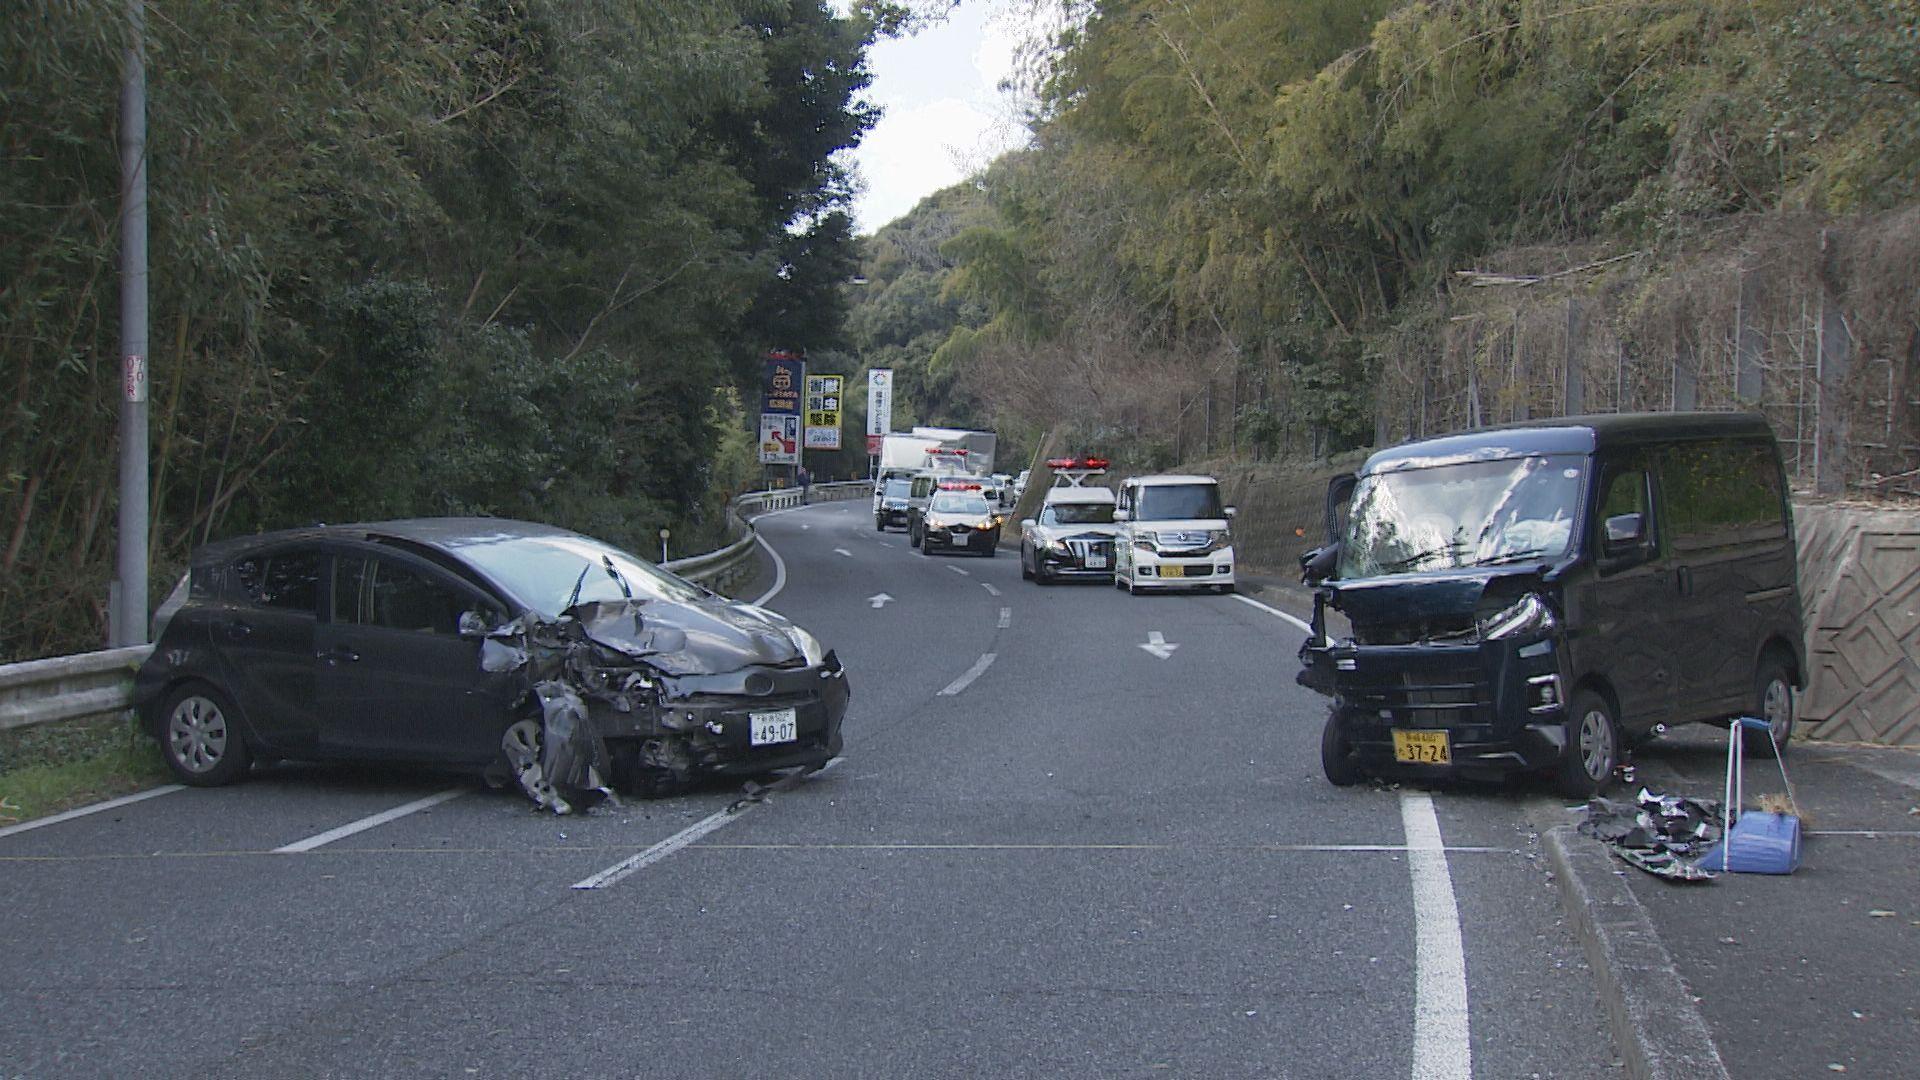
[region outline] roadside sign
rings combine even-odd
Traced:
[[[800,415],[801,403],[805,363],[797,354],[781,350],[767,352],[764,372],[762,414]]]
[[[761,464],[795,465],[799,463],[801,436],[800,417],[796,415],[784,415],[763,413],[761,417],[759,444],[760,453],[759,458]]]
[[[809,449],[838,450],[841,446],[841,405],[844,377],[839,375],[812,375],[806,377],[805,447]]]
[[[892,373],[890,369],[871,369],[868,374],[868,416],[866,433],[870,436],[883,436],[892,432]],[[870,453],[878,453],[878,448],[870,448]]]

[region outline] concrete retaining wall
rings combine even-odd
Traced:
[[[1810,683],[1799,700],[1799,715],[1817,738],[1920,747],[1920,512],[1863,509],[1826,505],[1798,505],[1795,510],[1799,555],[1799,575],[1806,622]]]

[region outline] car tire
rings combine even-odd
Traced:
[[[1566,797],[1585,798],[1600,793],[1611,783],[1615,771],[1622,761],[1622,742],[1620,728],[1610,703],[1598,693],[1590,689],[1583,689],[1572,695],[1566,727],[1567,745],[1555,774],[1557,789]]]
[[[1021,553],[1020,568],[1021,566],[1021,575],[1024,580],[1036,580],[1037,575],[1035,569],[1029,565],[1025,548],[1023,547]]]
[[[1354,757],[1352,747],[1344,729],[1344,711],[1337,708],[1330,711],[1322,732],[1321,751],[1323,771],[1328,781],[1336,787],[1350,787],[1364,780],[1367,774]]]
[[[1222,595],[1230,595],[1236,592],[1236,586],[1233,582],[1217,585],[1217,592]]]
[[[931,556],[933,552],[932,549],[932,544],[923,539],[921,543],[918,545],[920,552],[923,556]]]
[[[1768,721],[1770,739],[1755,738],[1751,732],[1743,739],[1744,753],[1749,757],[1768,757],[1777,754],[1784,759],[1790,747],[1796,715],[1796,704],[1790,668],[1778,653],[1769,652],[1762,658],[1756,673],[1754,715]]]
[[[522,793],[540,807],[547,808],[556,796],[575,811],[584,811],[599,803],[606,796],[603,791],[549,782],[543,774],[541,765],[544,730],[542,721],[537,717],[524,717],[508,727],[502,735],[501,752],[506,762],[507,772]]]
[[[876,531],[881,532],[885,532],[886,524],[884,518],[876,517],[875,522]]]
[[[204,682],[187,682],[170,692],[160,713],[159,740],[164,761],[180,782],[202,788],[232,783],[249,769],[251,752],[242,730],[238,710],[223,692]]]

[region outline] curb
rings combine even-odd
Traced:
[[[1625,1061],[1627,1074],[1637,1080],[1730,1080],[1702,1015],[1644,909],[1615,870],[1615,864],[1599,844],[1579,837],[1572,825],[1558,825],[1546,831],[1544,845],[1559,885],[1562,903],[1594,973],[1614,1043]]]

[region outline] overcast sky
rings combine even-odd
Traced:
[[[1013,100],[996,88],[1011,70],[1017,38],[1011,7],[1005,0],[967,0],[947,21],[906,39],[882,40],[871,49],[868,62],[874,78],[866,97],[886,111],[852,156],[866,189],[854,204],[858,231],[866,235],[909,211],[921,198],[977,172],[1006,150],[1023,144],[1027,137]]]

